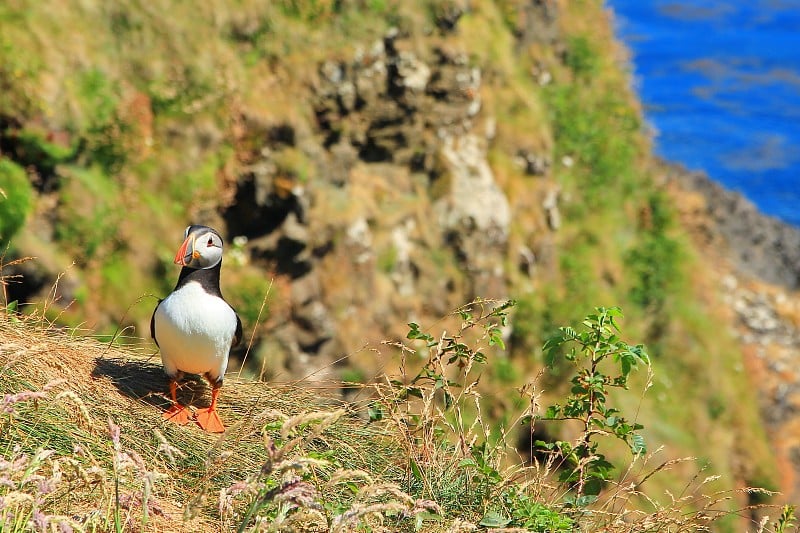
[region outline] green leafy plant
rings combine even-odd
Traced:
[[[419,398],[430,407],[439,402],[444,412],[449,412],[464,395],[457,390],[463,391],[469,386],[468,377],[474,365],[486,363],[486,354],[464,342],[464,335],[466,331],[480,325],[483,329],[482,340],[485,340],[487,347],[495,346],[505,348],[501,328],[506,325],[508,309],[514,305],[514,301],[508,301],[496,306],[481,300],[464,307],[457,312],[463,322],[459,331],[452,335],[444,335],[438,339],[420,330],[420,326],[415,323],[409,323],[408,339],[424,341],[429,356],[419,372],[406,383],[399,380],[391,380],[396,394],[395,401],[406,401],[411,397]],[[417,414],[409,412],[411,422],[421,422],[416,428],[420,430],[423,441],[431,446],[434,436],[424,422],[424,413]],[[459,370],[459,381],[449,379],[448,368],[454,366]]]
[[[512,518],[508,526],[525,528],[529,531],[544,533],[565,532],[572,532],[576,526],[572,519],[540,502],[536,501],[516,487],[513,487],[503,496]]]
[[[8,159],[0,158],[0,245],[5,246],[23,225],[27,216],[31,209],[33,200],[33,192],[24,170],[18,165]]]
[[[617,320],[623,316],[619,308],[598,308],[583,321],[584,331],[564,326],[544,344],[546,363],[551,369],[558,363],[563,373],[571,366],[576,370],[571,380],[572,387],[565,401],[551,405],[539,415],[533,407],[518,417],[513,425],[539,420],[580,422],[582,431],[576,441],[536,442],[535,446],[552,456],[542,470],[522,463],[508,465],[508,432],[496,433],[483,426],[481,415],[482,403],[477,392],[481,369],[486,362],[489,347],[505,348],[501,331],[514,301],[492,306],[479,299],[456,312],[462,323],[455,333],[435,337],[416,323],[410,323],[407,339],[421,344],[427,355],[418,372],[402,379],[389,380],[390,389],[370,412],[372,420],[394,420],[409,442],[409,493],[431,498],[439,503],[446,512],[454,512],[461,516],[478,516],[476,523],[484,527],[516,527],[534,531],[572,531],[577,525],[578,515],[571,515],[568,509],[587,508],[595,502],[616,471],[601,449],[602,437],[612,437],[625,442],[636,458],[646,453],[646,445],[639,431],[643,425],[629,421],[609,400],[610,389],[627,389],[630,373],[641,365],[650,364],[644,346],[628,344],[621,339]],[[544,488],[544,480],[555,467],[557,483],[552,490]],[[417,351],[403,344],[404,356]],[[534,481],[518,482],[530,475]]]
[[[582,35],[570,38],[567,44],[567,50],[565,60],[566,65],[573,71],[576,76],[585,78],[589,78],[597,72],[599,68],[600,57],[590,41],[587,37]]]
[[[99,165],[105,173],[113,173],[118,171],[124,163],[127,155],[121,136],[128,126],[120,119],[118,112],[120,88],[100,69],[94,68],[80,73],[78,80],[79,98],[84,114],[77,122],[76,126],[80,134],[79,151],[88,165],[92,163]]]
[[[777,533],[784,533],[794,526],[796,520],[795,513],[795,505],[785,505],[782,510],[781,515],[778,520],[774,525],[775,531]]]
[[[528,531],[543,533],[570,532],[575,530],[576,525],[574,520],[541,502],[535,500],[517,486],[513,486],[502,494],[502,500],[504,507],[503,511],[493,509],[486,513],[478,525],[489,528],[523,528]]]
[[[640,424],[628,421],[617,408],[610,406],[608,401],[610,390],[616,388],[627,389],[629,373],[640,365],[649,365],[649,357],[643,345],[632,346],[620,339],[617,320],[623,316],[618,307],[607,308],[599,307],[583,321],[585,331],[578,331],[571,327],[563,327],[545,343],[546,364],[552,368],[560,357],[573,364],[577,370],[571,381],[571,392],[563,403],[555,403],[534,419],[557,421],[575,420],[582,424],[582,432],[576,442],[558,441],[549,443],[537,441],[536,446],[562,458],[564,468],[559,479],[573,489],[574,496],[569,502],[577,507],[585,507],[596,499],[606,482],[611,479],[614,467],[600,451],[599,437],[612,436],[624,441],[636,457],[646,451],[645,440],[638,431],[644,427]]]
[[[645,212],[647,215],[643,221],[639,240],[626,254],[626,267],[630,271],[633,284],[630,290],[630,297],[635,303],[656,313],[662,311],[669,295],[673,290],[680,278],[680,265],[683,258],[683,251],[678,242],[669,236],[669,231],[672,225],[672,216],[663,193],[652,193],[647,200]]]
[[[504,476],[501,466],[504,447],[490,442],[490,431],[483,425],[477,388],[480,374],[490,349],[505,349],[502,332],[514,301],[498,302],[479,299],[460,308],[454,315],[461,322],[453,334],[443,333],[438,338],[427,332],[417,323],[410,323],[407,338],[413,346],[399,344],[404,360],[417,354],[416,345],[424,359],[417,372],[387,379],[387,386],[378,388],[380,399],[371,406],[370,416],[374,420],[389,420],[402,432],[408,445],[408,491],[432,499],[449,510],[459,509],[459,513],[489,517],[491,513],[490,507],[501,493]]]

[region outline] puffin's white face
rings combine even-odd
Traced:
[[[187,227],[184,241],[176,254],[174,262],[181,265],[196,269],[207,269],[215,267],[222,260],[223,243],[219,234],[211,228],[204,226],[195,226]]]

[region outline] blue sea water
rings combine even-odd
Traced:
[[[614,13],[617,32],[632,52],[635,87],[645,107],[646,118],[655,131],[655,148],[658,155],[694,170],[703,170],[713,179],[746,196],[764,212],[800,227],[800,0],[609,0],[605,3]]]

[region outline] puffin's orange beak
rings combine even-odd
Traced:
[[[190,262],[192,258],[197,258],[200,254],[195,249],[194,245],[195,237],[189,234],[177,252],[173,263],[183,266],[187,266],[188,262]]]

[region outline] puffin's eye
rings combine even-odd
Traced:
[[[207,243],[207,247],[211,247],[215,244],[213,244],[213,239],[210,237],[209,236]]]

